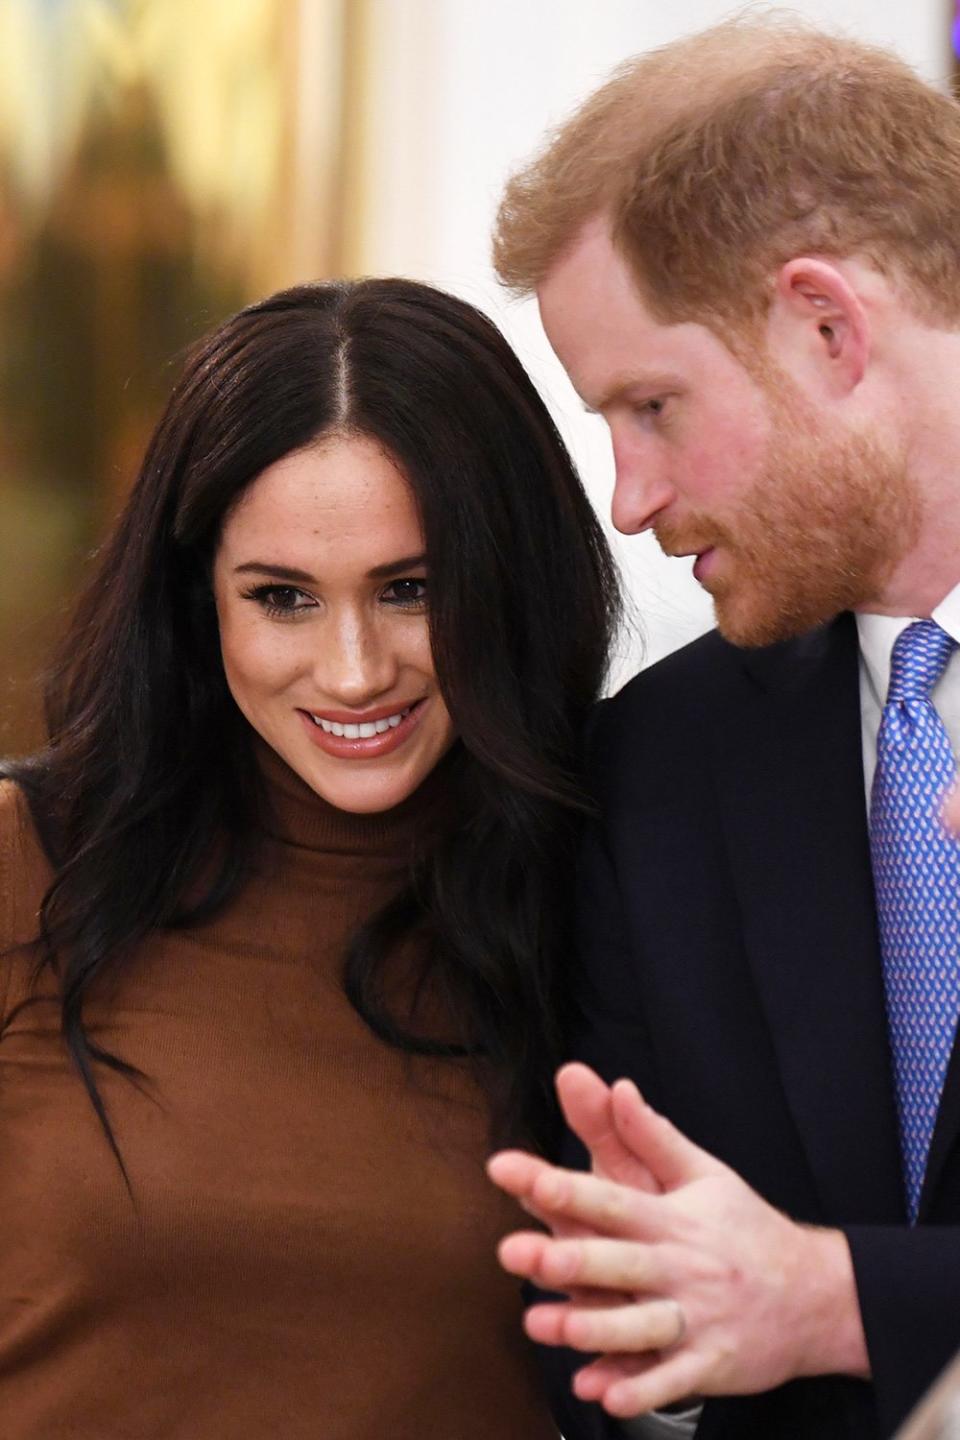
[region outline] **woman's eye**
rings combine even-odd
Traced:
[[[407,608],[421,608],[426,604],[427,583],[424,578],[403,578],[391,582],[382,593],[382,597],[386,603]]]
[[[280,617],[288,617],[313,606],[312,598],[293,586],[258,586],[244,597],[254,601],[269,615]]]

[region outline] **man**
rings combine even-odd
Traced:
[[[624,1434],[613,1421],[704,1399],[696,1436],[768,1439],[889,1436],[960,1343],[960,1054],[950,1057],[960,1000],[960,862],[939,815],[960,736],[960,111],[891,56],[775,19],[733,22],[629,63],[581,109],[505,194],[495,248],[500,276],[518,292],[536,291],[547,335],[585,404],[608,422],[617,467],[613,520],[627,534],[651,528],[668,554],[695,556],[694,574],[714,599],[719,630],[642,674],[601,711],[592,742],[601,812],[584,859],[580,1057],[617,1085],[611,1090],[581,1065],[561,1074],[560,1099],[594,1160],[590,1177],[516,1153],[495,1158],[490,1172],[551,1228],[508,1238],[501,1255],[508,1269],[569,1297],[532,1308],[527,1327],[539,1341],[599,1355],[576,1376],[582,1434]]]

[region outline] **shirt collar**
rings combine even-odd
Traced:
[[[960,644],[960,584],[957,585],[932,612],[931,618],[956,641]]]
[[[885,703],[889,682],[891,653],[898,634],[918,617],[910,616],[893,616],[865,613],[856,615],[862,673],[878,705],[882,708]],[[931,618],[960,644],[960,583],[931,611]]]

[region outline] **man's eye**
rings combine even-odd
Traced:
[[[662,398],[655,398],[644,402],[639,407],[640,413],[655,416],[661,415],[665,407],[666,400]]]
[[[426,602],[427,584],[425,578],[403,578],[391,582],[382,593],[382,597],[386,603],[405,608],[422,608]]]

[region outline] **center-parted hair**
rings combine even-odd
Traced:
[[[607,214],[614,240],[627,260],[652,311],[665,321],[717,318],[744,325],[765,312],[776,268],[797,254],[862,255],[903,285],[911,302],[930,322],[951,325],[960,320],[960,105],[922,81],[904,62],[882,50],[823,32],[776,13],[736,19],[629,60],[554,133],[542,154],[510,181],[500,208],[494,245],[495,264],[502,280],[518,292],[533,290],[589,217]]]
[[[464,302],[414,282],[387,279],[297,287],[241,311],[195,347],[150,443],[139,477],[79,606],[47,693],[49,743],[40,755],[0,768],[23,785],[55,876],[42,908],[39,960],[60,977],[64,1036],[112,1143],[95,1078],[98,1063],[135,1075],[124,1059],[97,1048],[83,1030],[83,999],[112,966],[137,964],[137,944],[152,928],[188,925],[220,909],[243,884],[258,832],[259,783],[250,730],[227,691],[210,572],[224,518],[256,476],[280,458],[329,434],[362,434],[378,441],[406,475],[421,517],[430,572],[430,634],[438,682],[460,738],[446,764],[446,805],[430,842],[412,862],[407,888],[355,936],[344,979],[353,1002],[381,1037],[410,1050],[468,1057],[489,1091],[501,1132],[543,1137],[548,1121],[569,926],[569,879],[577,811],[585,805],[579,770],[581,725],[603,681],[619,601],[616,573],[601,530],[550,416],[496,326]],[[451,1006],[451,1035],[422,1037],[389,1003],[390,958],[415,931]]]

